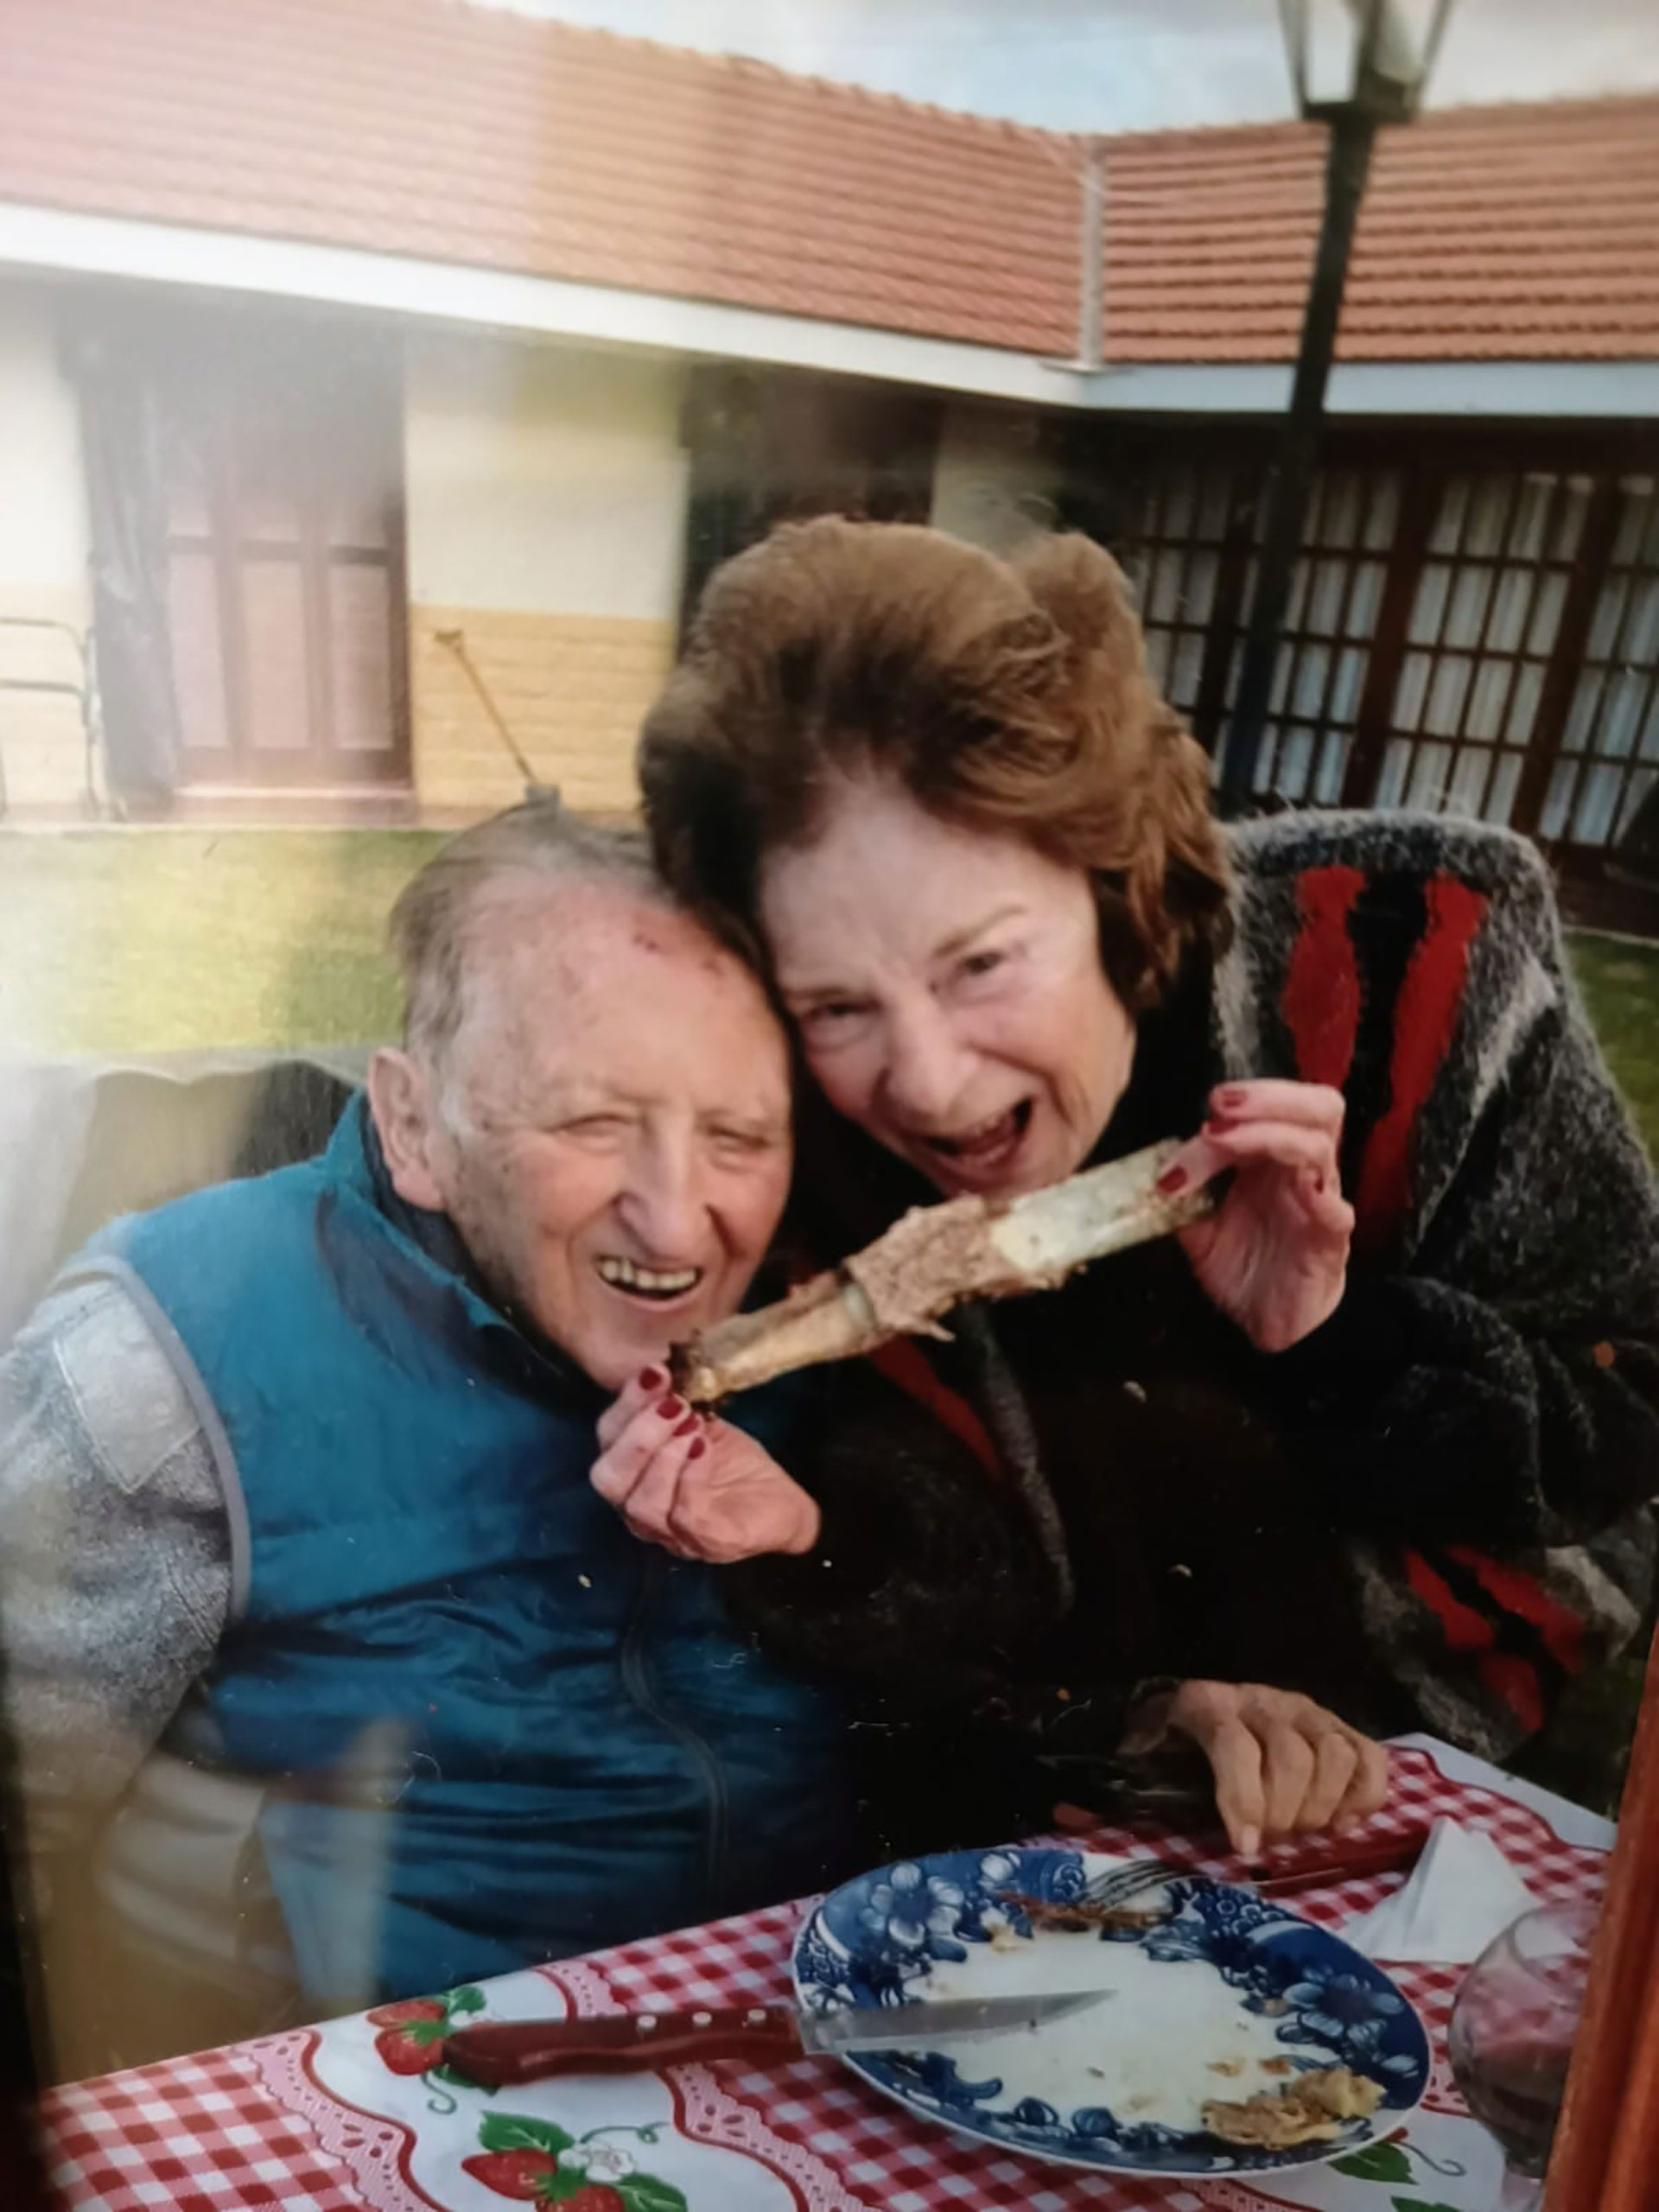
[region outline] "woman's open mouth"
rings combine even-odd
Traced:
[[[622,1255],[601,1255],[594,1262],[595,1271],[608,1288],[639,1303],[658,1307],[676,1306],[694,1295],[702,1283],[704,1272],[701,1268],[652,1268]]]
[[[921,1150],[937,1162],[942,1179],[963,1189],[995,1185],[1011,1166],[1031,1122],[1034,1103],[1028,1097],[1001,1113],[953,1135],[918,1136],[915,1141]]]

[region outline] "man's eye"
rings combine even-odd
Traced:
[[[806,1010],[800,1018],[803,1027],[809,1028],[830,1029],[850,1023],[868,1010],[862,1003],[849,1000],[821,1002]]]
[[[615,1115],[595,1115],[579,1117],[561,1125],[559,1134],[590,1140],[604,1140],[620,1135],[626,1126],[624,1117]]]
[[[751,1157],[766,1154],[774,1148],[776,1140],[761,1132],[733,1128],[715,1128],[711,1134],[717,1147],[725,1153]]]

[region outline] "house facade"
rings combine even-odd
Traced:
[[[780,516],[830,509],[927,520],[1000,547],[1056,524],[1088,529],[1119,550],[1136,578],[1159,672],[1206,743],[1222,752],[1263,483],[1294,354],[1319,198],[1320,135],[1298,124],[1094,140],[1025,130],[444,0],[14,0],[0,32],[12,118],[0,150],[0,771],[12,820],[457,821],[544,782],[599,813],[631,805],[632,736],[708,568]],[[1599,897],[1640,836],[1659,747],[1659,99],[1447,112],[1384,137],[1356,250],[1322,469],[1283,647],[1261,795],[1292,802],[1423,804],[1507,821],[1537,836]]]
[[[462,819],[519,795],[526,779],[511,745],[577,806],[607,810],[627,805],[632,728],[671,656],[678,606],[688,470],[679,435],[680,376],[674,365],[442,328],[407,331],[350,315],[217,298],[109,299],[100,286],[0,284],[0,480],[10,486],[0,530],[0,766],[13,819],[53,820],[115,808],[142,817],[363,822]],[[64,356],[64,328],[87,318],[156,341],[158,558],[164,575],[156,639],[172,672],[172,753],[111,763],[108,674],[90,759],[79,700],[69,691],[6,690],[3,678],[73,678],[79,663],[72,633],[97,634],[95,529],[119,530],[118,491],[100,519],[85,435],[101,397],[81,391]]]

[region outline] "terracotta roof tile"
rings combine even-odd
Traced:
[[[1659,98],[1638,98],[1439,112],[1381,136],[1354,245],[1338,356],[1350,360],[1659,357]],[[1295,351],[1321,205],[1324,134],[1317,127],[1288,124],[1103,141],[1107,235],[1103,292],[1103,341],[1108,359],[1163,361],[1289,359]]]
[[[446,0],[8,0],[0,12],[0,82],[6,86],[0,197],[419,256],[1054,353],[1075,346],[1079,198],[1062,149],[1046,134],[929,110],[742,62],[712,59]]]
[[[1082,142],[779,72],[446,0],[5,0],[0,6],[0,198],[652,291],[1052,355],[1071,355],[1078,314]],[[1659,355],[1659,99],[1439,113],[1382,140],[1357,244],[1340,349],[1351,359]],[[1323,133],[1288,124],[1127,136],[1100,141],[1105,178],[1103,357],[1109,361],[1287,359],[1294,354],[1319,205]]]

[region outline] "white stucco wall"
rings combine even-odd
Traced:
[[[90,619],[85,494],[75,396],[58,367],[53,295],[48,288],[0,280],[0,616],[44,618],[85,628]],[[10,805],[17,811],[73,805],[82,788],[82,741],[77,707],[68,697],[0,690],[0,757]],[[0,626],[0,676],[52,679],[73,674],[75,662],[67,641]]]
[[[409,346],[406,391],[406,451],[410,590],[416,602],[671,620],[677,605],[688,470],[678,441],[682,372],[677,364],[509,340],[416,335]]]
[[[690,464],[679,441],[682,371],[675,363],[501,338],[415,334],[406,356],[405,454],[415,785],[425,808],[440,816],[474,814],[518,798],[524,780],[448,639],[459,638],[539,780],[556,785],[571,804],[601,813],[628,810],[636,797],[632,764],[639,722],[671,665],[680,587]]]
[[[57,366],[55,324],[51,297],[43,290],[0,281],[0,590],[67,595],[78,607],[86,605],[86,530],[79,430],[74,394]]]
[[[931,518],[935,526],[1003,555],[1010,552],[1032,534],[1051,528],[1058,474],[1052,460],[1041,446],[1039,417],[957,402],[947,410],[940,436]]]

